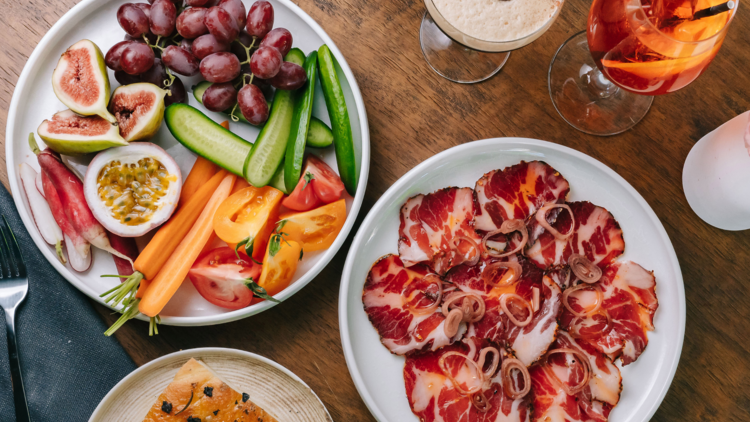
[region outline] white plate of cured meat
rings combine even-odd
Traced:
[[[423,162],[396,182],[378,201],[363,222],[349,252],[342,278],[339,312],[341,336],[348,367],[362,398],[378,421],[445,422],[588,421],[647,422],[663,400],[677,368],[685,330],[685,298],[681,272],[672,244],[659,220],[644,199],[619,175],[592,157],[559,145],[531,139],[504,138],[478,141],[454,147]]]

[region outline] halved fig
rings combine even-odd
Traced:
[[[53,89],[58,99],[75,113],[86,116],[98,115],[111,123],[116,123],[116,119],[107,109],[110,93],[110,86],[103,55],[101,51],[93,42],[84,39],[69,47],[61,56],[52,76]]]
[[[149,139],[157,132],[163,120],[164,110],[164,97],[168,92],[151,83],[135,83],[118,87],[113,93],[110,105],[110,110],[115,116],[118,122],[120,135],[128,142]]]
[[[54,114],[50,120],[44,120],[37,130],[38,134],[53,151],[67,155],[77,155],[100,151],[111,147],[128,145],[120,135],[118,128],[99,116],[81,116],[70,110],[65,110]]]

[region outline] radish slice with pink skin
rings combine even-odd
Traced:
[[[108,235],[110,242],[113,248],[134,260],[138,257],[139,251],[134,238],[129,238],[121,237],[110,232]],[[127,277],[133,274],[134,270],[128,261],[113,255],[113,258],[118,271],[118,275],[125,276],[120,278],[121,281],[125,281]]]
[[[23,186],[27,196],[32,216],[36,224],[43,239],[50,245],[54,245],[59,259],[64,265],[66,261],[62,251],[63,234],[61,229],[55,221],[49,205],[36,187],[36,181],[37,175],[36,171],[24,162],[20,167],[20,175]]]
[[[68,218],[76,232],[93,245],[122,258],[133,264],[130,258],[111,247],[105,228],[96,220],[85,199],[82,182],[61,161],[58,155],[49,150],[40,151],[32,132],[29,136],[29,144],[31,149],[36,155],[41,168],[50,179],[56,190]]]
[[[46,201],[46,196],[43,189],[42,172],[38,173],[35,179],[35,184],[38,191],[45,199]]]
[[[41,174],[42,183],[47,201],[52,211],[53,217],[67,239],[65,243],[66,249],[75,248],[78,256],[83,257],[87,257],[90,253],[90,245],[73,227],[66,215],[56,190],[51,181],[43,171]]]
[[[67,247],[68,259],[73,270],[80,272],[85,272],[91,267],[93,254],[89,252],[89,253],[84,256],[80,255],[75,248]],[[65,241],[68,245],[72,244],[72,240],[65,234]]]

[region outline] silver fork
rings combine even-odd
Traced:
[[[0,306],[5,310],[5,317],[11,375],[16,417],[16,422],[29,422],[30,420],[22,378],[15,329],[15,312],[26,297],[28,290],[28,281],[26,269],[18,243],[4,215],[3,214],[4,227],[0,227]]]

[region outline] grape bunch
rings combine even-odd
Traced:
[[[186,102],[186,93],[182,81],[174,75],[193,76],[199,74],[212,85],[203,93],[203,106],[212,111],[228,111],[237,108],[250,123],[260,125],[268,119],[269,111],[264,92],[272,88],[284,90],[295,90],[306,84],[307,76],[302,66],[282,60],[292,47],[292,34],[285,28],[273,28],[274,18],[273,6],[266,0],[257,0],[246,13],[242,0],[183,0],[148,0],[152,3],[127,3],[118,8],[117,20],[127,34],[124,40],[114,45],[106,54],[105,63],[114,70],[116,79],[122,84],[137,82],[149,82],[170,90],[172,94],[166,98],[165,103]]]

